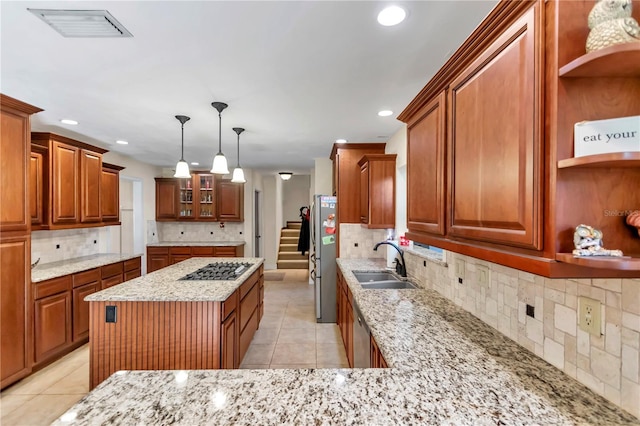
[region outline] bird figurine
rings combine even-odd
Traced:
[[[598,0],[588,16],[588,25],[591,30],[587,39],[586,46],[586,51],[590,52],[614,45],[632,42],[640,42],[640,27],[637,22],[632,16],[632,0]]]

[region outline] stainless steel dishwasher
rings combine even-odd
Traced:
[[[354,301],[353,307],[354,309],[353,335],[354,368],[370,368],[370,331],[358,306]]]

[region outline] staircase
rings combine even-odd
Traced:
[[[277,269],[308,269],[309,263],[309,252],[307,251],[304,256],[297,250],[299,237],[300,234],[301,222],[292,222],[288,221],[286,229],[282,227],[279,247],[277,265]]]

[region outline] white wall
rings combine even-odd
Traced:
[[[262,239],[263,241],[263,256],[265,259],[265,269],[276,269],[277,265],[277,254],[279,241],[280,229],[278,225],[277,198],[277,181],[278,177],[271,175],[262,177],[263,199],[262,211],[263,225]]]
[[[292,221],[300,221],[300,208],[304,206],[309,206],[310,176],[308,175],[293,175],[289,181],[282,181],[282,187],[283,193],[282,197],[283,203],[283,222]]]
[[[406,178],[407,148],[407,134],[406,125],[404,125],[390,138],[385,147],[385,153],[390,154],[397,154],[396,163],[396,235],[403,235],[407,230],[406,214],[407,202],[407,182]]]
[[[333,162],[328,158],[315,158],[315,167],[313,171],[314,177],[314,187],[313,194],[324,195],[332,195],[333,184],[332,180],[333,168]]]

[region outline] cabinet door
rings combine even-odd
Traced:
[[[407,228],[412,232],[445,235],[445,130],[446,126],[445,117],[445,107],[446,93],[443,92],[420,111],[415,120],[408,125],[407,149]]]
[[[79,186],[78,177],[80,149],[54,140],[51,145],[51,187],[52,196],[51,205],[52,215],[51,220],[53,224],[66,224],[79,222]]]
[[[30,136],[29,119],[27,115],[7,111],[3,105],[1,116],[0,131],[0,231],[10,231],[27,230],[30,222],[27,203],[24,196],[28,193],[27,181],[27,164]]]
[[[233,311],[222,324],[221,337],[221,365],[223,369],[231,369],[239,367],[238,358],[238,327],[236,311]]]
[[[114,170],[106,169],[102,169],[101,174],[101,211],[102,221],[107,222],[119,222],[119,172]]]
[[[100,291],[100,281],[96,281],[73,289],[73,341],[75,342],[88,337],[89,335],[89,302],[84,301],[85,297],[98,291]]]
[[[236,257],[236,247],[230,246],[218,246],[214,247],[214,257]]]
[[[9,237],[3,236],[0,241],[0,356],[2,361],[0,365],[1,387],[4,387],[27,375],[31,370],[31,344],[29,327],[31,312],[30,308],[31,304],[28,291],[30,280],[29,260],[30,256],[29,238],[28,234],[16,237]]]
[[[38,363],[56,354],[70,344],[72,340],[71,313],[71,295],[69,291],[61,293],[35,301],[35,362]]]
[[[31,152],[30,158],[29,179],[29,206],[31,221],[31,225],[39,225],[43,223],[43,215],[44,211],[43,204],[43,183],[44,171],[43,164],[44,158],[41,153]]]
[[[102,155],[83,149],[80,152],[81,211],[81,223],[101,222],[101,191],[102,169]]]
[[[177,263],[191,258],[191,255],[172,255],[174,254],[170,255],[169,264],[172,265]]]
[[[214,189],[215,185],[213,174],[198,174],[197,177],[198,183],[196,218],[199,220],[216,220],[216,195]]]
[[[510,27],[475,61],[451,84],[449,93],[450,129],[448,133],[450,166],[450,216],[449,233],[453,236],[536,249],[540,248],[541,171],[540,155],[542,144],[540,71],[536,22],[537,6],[532,8]]]
[[[176,179],[162,178],[156,178],[156,220],[174,220],[178,218],[178,188]]]
[[[197,190],[194,186],[195,179],[193,177],[189,179],[176,179],[177,185],[179,189],[179,208],[178,214],[180,219],[191,219],[195,218],[196,214],[198,194]]]
[[[147,264],[147,273],[153,272],[163,268],[169,266],[169,254],[149,254]]]
[[[369,222],[369,165],[370,164],[366,163],[361,166],[360,171],[360,222],[365,224]]]
[[[345,345],[348,362],[350,368],[353,368],[353,353],[353,325],[354,321],[353,310],[351,303],[347,300],[346,305],[346,309],[347,313],[346,318],[346,323],[345,327],[346,335],[347,336]]]
[[[244,186],[243,184],[233,183],[229,180],[219,180],[217,183],[217,196],[218,204],[217,217],[218,221],[234,221],[243,222],[243,208]]]
[[[370,367],[373,368],[380,368],[380,355],[378,346],[373,336],[371,334],[370,339]]]

